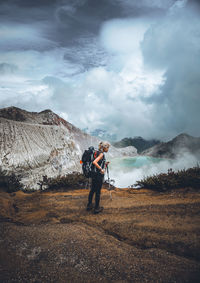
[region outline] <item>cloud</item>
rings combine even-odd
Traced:
[[[130,19],[124,20],[126,19],[115,19],[104,23],[101,30],[101,41],[104,46],[109,52],[118,53],[131,53],[138,52],[140,42],[143,38],[144,33],[148,27],[148,23],[145,23],[145,21]]]
[[[200,135],[198,122],[199,118],[199,112],[200,98],[199,94],[200,84],[200,55],[199,57],[200,35],[199,33],[200,25],[199,15],[192,9],[184,9],[181,5],[181,9],[175,15],[170,13],[170,15],[156,25],[152,26],[146,33],[142,45],[144,60],[151,68],[157,68],[166,67],[165,79],[166,77],[165,83],[162,87],[160,93],[157,97],[153,96],[149,99],[149,103],[153,103],[155,110],[154,118],[156,122],[156,126],[160,132],[168,131],[172,135],[178,132],[187,132],[194,135]],[[156,119],[157,115],[160,119]]]
[[[44,37],[37,27],[29,26],[22,24],[10,23],[5,25],[1,24],[0,35],[1,39],[0,44],[0,49],[8,51],[9,50],[18,50],[22,49],[26,50],[31,49],[39,50],[43,50],[51,48],[56,47],[56,43]]]
[[[0,73],[1,75],[8,74],[15,74],[13,73],[17,72],[18,68],[16,65],[12,64],[4,63],[0,63]]]
[[[167,9],[171,7],[174,4],[175,0],[164,0],[166,1],[158,0],[152,0],[151,2],[147,0],[139,0],[141,1],[133,0],[119,0],[119,1],[123,7],[123,5],[127,5],[129,8],[130,10],[130,7],[135,7],[142,8],[146,7],[151,8],[158,8]]]
[[[141,135],[147,138],[170,138],[183,131],[195,135],[199,134],[197,122],[199,118],[198,106],[199,98],[198,94],[199,90],[199,15],[198,9],[192,9],[188,2],[171,0],[167,1],[156,0],[151,2],[144,0],[140,1],[120,0],[97,0],[71,1],[65,0],[51,3],[47,1],[38,2],[28,1],[4,1],[1,5],[1,35],[4,40],[0,43],[0,107],[13,105],[33,111],[40,111],[45,108],[49,108],[61,115],[68,118],[70,122],[81,128],[102,128],[118,135],[118,137]]]
[[[54,107],[54,95],[53,91],[55,87],[59,86],[60,88],[67,83],[63,81],[78,71],[78,67],[70,63],[63,59],[65,52],[62,48],[42,52],[36,51],[20,51],[0,52],[0,61],[5,63],[1,63],[0,68],[1,75],[0,80],[0,103],[1,107],[5,107],[13,105],[32,111],[40,111],[47,108],[51,108],[55,111],[59,111],[59,103],[63,103],[55,98],[55,101],[58,102],[58,108]]]

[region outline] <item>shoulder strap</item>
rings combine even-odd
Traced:
[[[95,150],[94,153],[94,159],[96,159],[98,157],[99,153],[99,151]]]

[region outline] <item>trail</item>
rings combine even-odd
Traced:
[[[11,282],[15,280],[19,282],[124,282],[198,282],[200,266],[199,243],[199,218],[200,196],[199,192],[181,190],[166,194],[159,194],[144,190],[137,191],[133,190],[117,190],[112,193],[113,197],[110,202],[108,190],[102,189],[101,203],[104,207],[103,213],[96,215],[85,210],[88,192],[87,190],[81,190],[65,192],[35,192],[27,195],[22,192],[8,194],[0,191],[0,206],[1,210],[0,226],[1,232],[0,236],[1,262],[0,276],[1,282]]]

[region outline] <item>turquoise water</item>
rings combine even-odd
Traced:
[[[115,186],[123,188],[136,184],[136,182],[148,176],[151,176],[155,174],[163,173],[167,173],[169,168],[171,168],[176,171],[182,169],[192,167],[196,165],[198,161],[195,156],[187,155],[175,160],[160,158],[155,158],[147,156],[126,157],[120,158],[114,158],[110,160],[109,169],[109,173],[110,179],[115,180]]]
[[[152,164],[158,163],[164,160],[165,159],[159,158],[155,158],[147,156],[138,156],[136,157],[132,157],[116,158],[111,160],[110,167],[111,170],[115,170],[116,166],[119,170],[119,167],[122,171],[124,170],[128,171],[133,169],[142,167],[146,165],[146,166],[150,166]]]
[[[115,186],[123,188],[126,187],[130,186],[143,178],[148,175],[152,175],[156,173],[167,171],[168,170],[166,169],[171,167],[171,161],[166,159],[149,157],[150,156],[138,156],[134,157],[130,157],[116,158],[110,160],[109,169],[109,171],[110,179],[115,180]]]

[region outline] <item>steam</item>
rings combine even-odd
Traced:
[[[157,163],[150,162],[148,161],[148,157],[135,157],[138,158],[146,158],[146,164],[138,168],[134,167],[129,168],[125,167],[124,168],[122,167],[123,159],[118,159],[118,161],[113,160],[114,165],[111,165],[110,172],[110,179],[114,179],[115,181],[115,186],[121,188],[125,188],[133,185],[138,181],[144,178],[144,177],[151,176],[155,174],[163,173],[167,173],[168,169],[172,168],[175,171],[190,168],[196,166],[200,161],[200,159],[193,155],[188,153],[184,153],[182,156],[174,160],[166,159],[161,159],[157,160]]]

